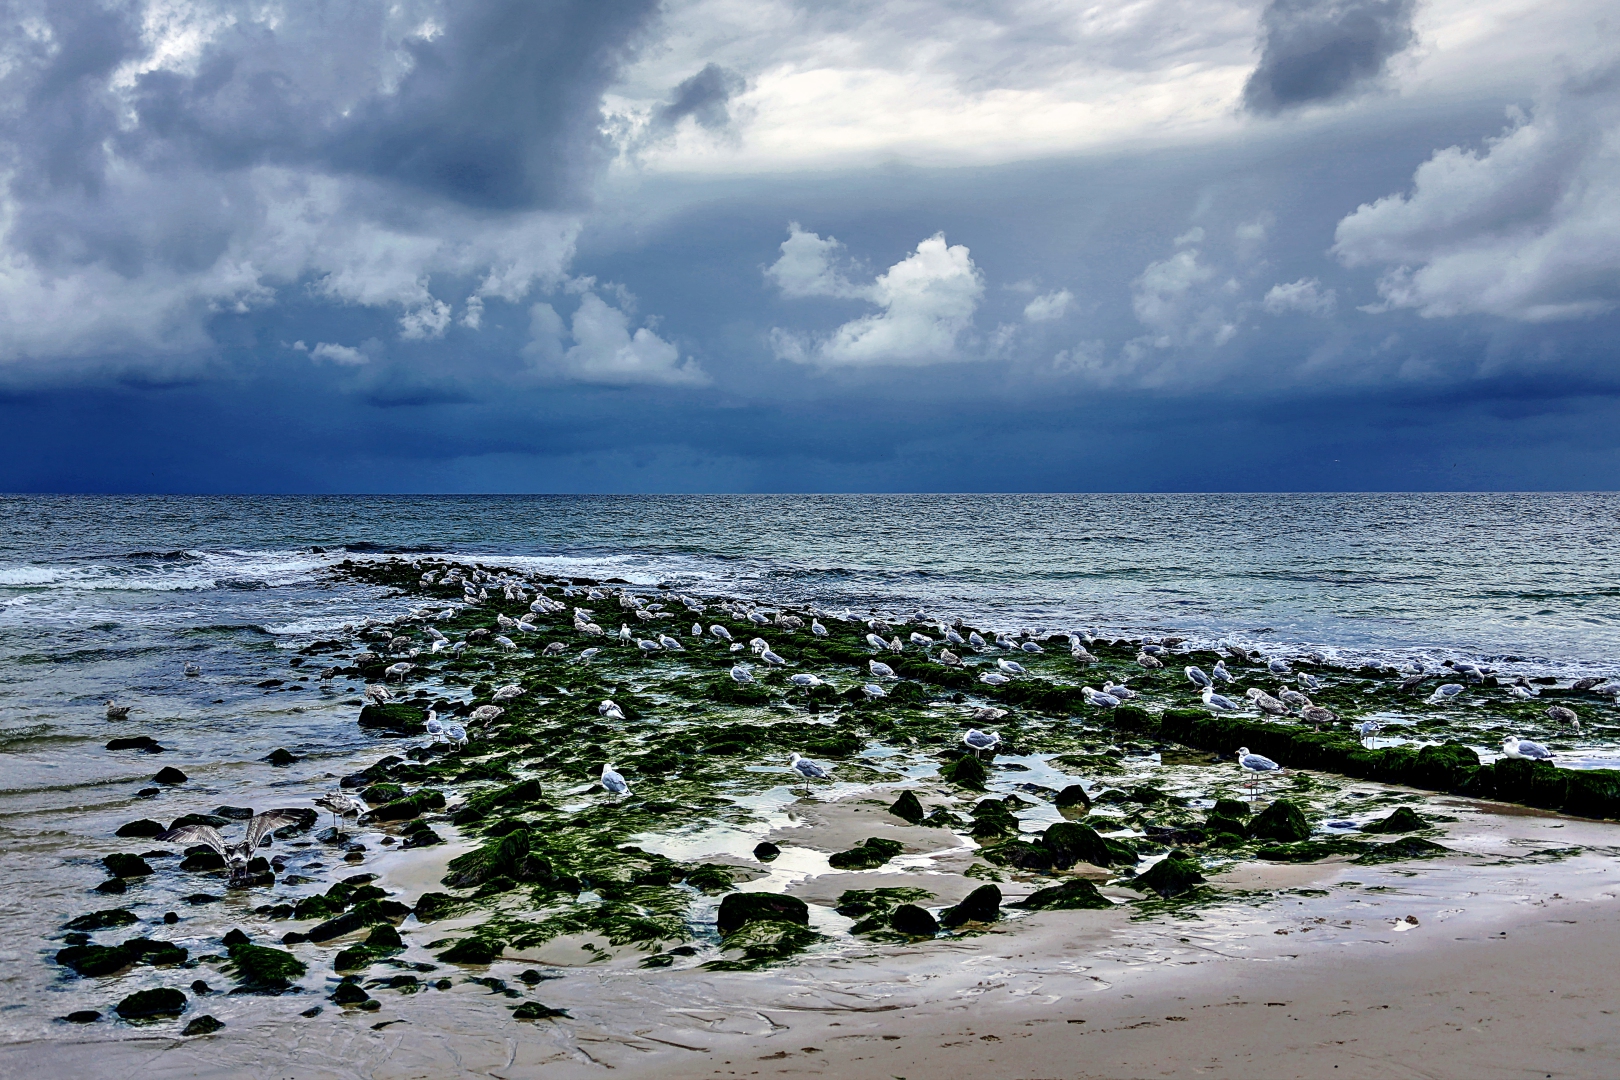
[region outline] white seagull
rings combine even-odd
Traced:
[[[631,793],[629,785],[623,776],[613,768],[612,764],[603,764],[600,776],[601,786],[608,792],[616,796],[622,796]]]
[[[813,780],[830,778],[830,770],[794,752],[791,755],[789,767],[804,779],[806,783],[806,797],[810,792],[809,782]]]
[[[1508,758],[1525,759],[1536,761],[1550,761],[1554,758],[1552,752],[1540,744],[1511,736],[1504,738],[1502,744],[1503,752]]]

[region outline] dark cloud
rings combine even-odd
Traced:
[[[1414,43],[1412,20],[1416,0],[1271,0],[1262,14],[1263,52],[1243,91],[1244,107],[1255,113],[1274,114],[1296,106],[1329,101],[1354,92],[1382,73],[1388,60]]]
[[[731,120],[728,106],[731,99],[743,90],[746,84],[742,76],[715,63],[709,63],[700,71],[676,86],[669,100],[654,112],[653,127],[666,130],[674,128],[683,118],[690,116],[699,125],[711,131],[718,131],[728,126]]]

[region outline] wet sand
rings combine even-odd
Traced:
[[[508,980],[537,960],[558,966],[536,994],[569,1019],[514,1022],[483,985],[461,983],[449,992],[385,997],[379,1012],[300,1016],[313,994],[258,1000],[238,1014],[212,1008],[229,1026],[217,1035],[187,1040],[84,1032],[0,1048],[0,1077],[499,1078],[804,1076],[871,1077],[1603,1077],[1620,1075],[1620,989],[1612,975],[1620,963],[1620,827],[1453,800],[1445,844],[1467,855],[1385,866],[1244,864],[1213,883],[1230,894],[1224,901],[1139,912],[1054,911],[1006,921],[983,935],[911,946],[845,946],[764,972],[645,971],[624,958],[599,963],[574,940],[491,966],[488,973]],[[972,884],[948,849],[937,866],[921,858],[907,871],[807,875],[791,891],[824,903],[848,885],[917,884],[952,899]],[[866,832],[865,809],[855,800],[797,806],[798,843],[834,850],[850,829]],[[385,882],[407,894],[433,880],[429,864],[402,857],[384,868]],[[1533,854],[1577,846],[1580,855]],[[1028,887],[1006,882],[1009,900]]]

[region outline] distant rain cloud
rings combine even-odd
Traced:
[[[1270,0],[1261,15],[1263,48],[1259,61],[1243,89],[1243,104],[1251,113],[1274,114],[1299,106],[1330,101],[1352,94],[1382,74],[1389,59],[1408,48],[1415,39],[1412,24],[1415,0]]]

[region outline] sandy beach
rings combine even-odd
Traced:
[[[188,1040],[125,1036],[19,1043],[0,1049],[0,1074],[23,1077],[224,1077],[397,1080],[420,1077],[705,1077],[748,1076],[1095,1078],[1178,1077],[1605,1077],[1620,1069],[1619,992],[1611,975],[1620,956],[1620,887],[1612,852],[1620,827],[1497,805],[1450,800],[1445,843],[1465,856],[1386,866],[1248,864],[1213,881],[1222,899],[1152,912],[1050,911],[1002,923],[982,935],[915,945],[846,949],[761,972],[642,971],[621,963],[592,964],[586,941],[553,942],[542,955],[515,956],[490,966],[489,975],[510,980],[529,963],[544,962],[564,973],[539,991],[568,1018],[515,1022],[488,1006],[485,986],[464,983],[445,993],[387,997],[378,1013],[298,1015],[310,1003],[293,995],[230,1024],[228,1034]],[[954,874],[949,851],[912,871],[806,876],[794,891],[823,900],[851,884],[923,883],[947,899],[978,883]],[[800,843],[838,845],[863,808],[852,803],[804,803],[790,828]],[[401,860],[381,882],[407,896],[444,856]]]

